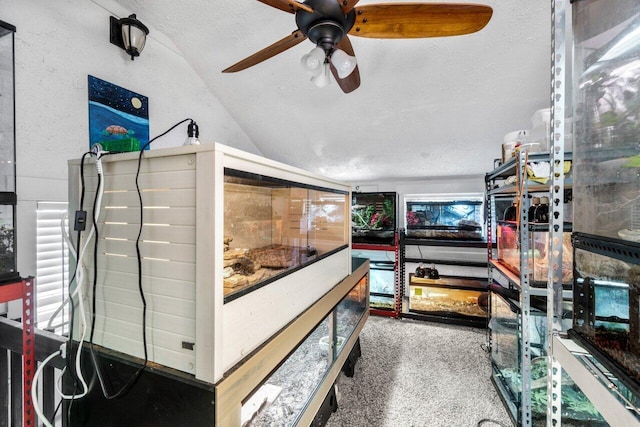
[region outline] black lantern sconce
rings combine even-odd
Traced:
[[[110,18],[110,42],[115,45],[123,49],[131,56],[131,60],[140,55],[145,45],[146,37],[149,33],[148,28],[137,19],[135,13],[126,18],[118,19],[112,16]]]

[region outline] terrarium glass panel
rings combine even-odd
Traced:
[[[493,368],[493,379],[498,385],[498,391],[502,393],[513,418],[519,421],[521,417],[522,387],[522,372],[521,365],[522,349],[520,345],[520,337],[522,325],[518,307],[514,301],[509,302],[495,292],[491,292],[491,319],[489,324],[492,341],[491,356]],[[546,426],[547,395],[546,326],[547,321],[545,312],[532,308],[529,319],[529,331],[531,358],[531,405],[533,426]],[[593,405],[563,369],[562,371],[562,404],[562,425],[588,427],[604,427],[608,425]],[[570,311],[570,307],[565,307],[565,318]]]
[[[326,339],[329,335],[329,317],[326,317],[285,361],[277,370],[273,372],[242,406],[241,413],[241,423],[242,427],[255,426],[291,426],[296,425],[297,420],[303,412],[309,401],[324,378],[331,364],[331,355],[327,352]]]
[[[488,296],[486,290],[477,290],[460,288],[464,279],[458,279],[454,284],[453,279],[442,278],[438,279],[419,278],[410,276],[409,309],[413,312],[451,317],[473,317],[486,318],[488,311]],[[467,282],[474,283],[473,279]]]
[[[640,241],[640,146],[638,137],[640,128],[640,27],[640,3],[630,1],[608,2],[584,1],[574,3],[574,74],[578,80],[573,83],[574,93],[574,182],[573,186],[574,202],[574,231],[633,241]]]
[[[574,293],[576,308],[574,317],[573,330],[588,348],[605,359],[611,368],[619,370],[627,384],[637,392],[640,392],[640,316],[639,312],[640,300],[640,266],[617,258],[616,248],[612,248],[611,256],[576,247],[576,270],[577,274]]]
[[[14,29],[0,21],[0,192],[15,192],[15,131],[14,108]]]
[[[248,290],[347,246],[349,239],[345,222],[348,194],[327,189],[309,187],[283,180],[229,169],[225,169],[224,192],[224,296],[237,294]]]
[[[336,358],[343,348],[347,341],[352,335],[367,309],[367,297],[368,291],[367,280],[367,276],[363,276],[349,293],[336,307],[336,334],[334,347],[336,350],[335,354]]]
[[[391,245],[395,243],[395,231],[397,228],[397,208],[396,203],[397,197],[397,193],[393,192],[376,192],[372,193],[352,193],[351,219],[352,233],[352,243],[379,244],[384,244]]]
[[[548,281],[549,265],[549,242],[550,234],[547,226],[535,225],[529,225],[529,259],[530,283],[534,286],[545,286]],[[506,266],[516,274],[520,274],[520,233],[515,222],[509,221],[498,221],[497,226],[497,256]],[[571,232],[565,231],[562,235],[562,283],[569,285],[573,282],[573,249],[571,241]]]
[[[481,198],[464,200],[458,199],[441,200],[410,196],[405,200],[406,206],[405,224],[406,228],[406,237],[415,238],[465,240],[480,240],[484,239],[483,226],[483,202]]]

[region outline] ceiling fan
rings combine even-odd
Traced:
[[[307,0],[300,2],[293,0],[257,0],[263,3],[283,11],[294,14],[298,29],[282,39],[222,71],[224,73],[238,72],[264,61],[298,44],[307,38],[317,46],[302,59],[303,68],[313,75],[312,80],[317,79],[316,83],[320,86],[327,82],[329,69],[342,90],[347,94],[360,86],[360,77],[349,35],[354,36],[376,38],[419,38],[452,36],[474,33],[484,28],[491,18],[493,11],[489,6],[473,4],[435,3],[384,3],[363,5],[356,7],[358,0]]]

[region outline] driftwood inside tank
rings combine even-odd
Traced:
[[[224,252],[224,285],[225,295],[253,285],[263,280],[276,275],[288,269],[296,267],[315,258],[316,250],[311,247],[300,247],[280,245],[269,245],[261,248],[251,249],[229,249]]]

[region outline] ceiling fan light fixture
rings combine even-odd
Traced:
[[[326,56],[324,51],[321,47],[316,47],[302,57],[301,62],[302,67],[309,75],[313,76],[317,76],[322,73],[323,69],[323,65],[325,61]]]
[[[339,77],[343,79],[350,75],[355,69],[357,65],[357,61],[355,57],[348,54],[344,51],[340,49],[335,49],[331,56],[331,64],[335,67]]]
[[[330,76],[330,66],[328,62],[324,62],[321,68],[322,72],[316,76],[312,76],[311,80],[317,87],[321,88],[325,87],[329,85],[331,81]]]

